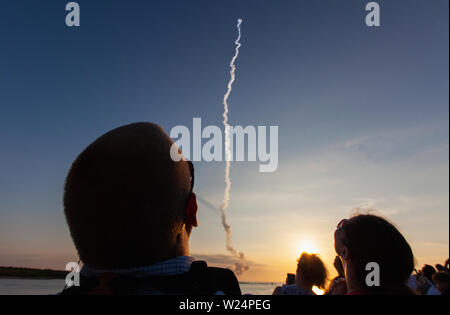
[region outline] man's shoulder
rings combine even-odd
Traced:
[[[210,295],[219,292],[229,295],[241,295],[240,287],[237,279],[235,275],[231,270],[217,267],[208,267],[205,261],[191,261],[189,270],[183,273],[167,274],[151,274],[143,275],[141,272],[139,277],[136,277],[136,273],[120,274],[116,274],[106,273],[94,275],[90,277],[82,277],[81,282],[81,288],[71,288],[62,294],[92,294],[93,292],[107,292],[113,294],[159,294],[190,295],[203,294]],[[103,291],[99,291],[98,288],[107,289]],[[172,268],[167,269],[160,269],[167,271]],[[108,274],[109,278],[104,276]]]

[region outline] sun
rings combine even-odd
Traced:
[[[309,238],[302,238],[301,240],[296,243],[296,247],[295,248],[296,252],[295,254],[298,258],[301,254],[301,253],[305,252],[309,254],[318,254],[319,252],[318,248],[316,245],[316,243]],[[326,292],[315,286],[312,289],[315,294],[318,295],[322,295]]]
[[[318,253],[318,249],[315,243],[312,241],[308,239],[303,239],[297,244],[296,251],[296,255],[300,255],[303,252],[305,252],[309,254],[314,254]]]

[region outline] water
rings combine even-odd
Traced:
[[[64,279],[52,279],[48,280],[38,279],[22,279],[0,278],[0,295],[48,295],[55,294],[61,291],[65,284]],[[253,282],[244,282],[240,283],[241,289],[244,294],[263,295],[271,295],[275,287],[280,284],[275,283]]]
[[[48,280],[36,279],[13,279],[7,278],[5,279],[0,279],[0,295],[44,295],[55,294],[61,291],[65,284],[65,279],[52,279]]]
[[[243,282],[241,283],[240,284],[241,290],[243,294],[262,295],[272,295],[273,292],[276,286],[281,286],[282,284],[283,283],[278,283],[256,282]]]

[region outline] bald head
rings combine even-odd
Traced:
[[[86,148],[73,163],[66,180],[64,196],[64,209],[72,237],[82,261],[90,266],[104,268],[125,268],[145,265],[173,257],[177,235],[182,227],[190,189],[190,171],[186,161],[174,162],[169,155],[173,142],[160,126],[150,123],[135,123],[115,129],[103,135]]]

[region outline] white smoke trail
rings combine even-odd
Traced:
[[[235,263],[235,273],[240,274],[249,269],[248,265],[245,261],[244,253],[236,251],[232,244],[232,234],[231,227],[227,221],[226,212],[229,206],[231,185],[230,174],[231,159],[230,140],[230,126],[228,123],[228,114],[229,110],[228,103],[228,99],[232,90],[232,85],[235,80],[235,71],[236,69],[235,62],[239,55],[239,49],[241,45],[240,41],[241,37],[241,28],[242,18],[237,20],[238,37],[235,42],[236,47],[235,50],[235,54],[230,63],[230,78],[227,91],[223,99],[224,110],[223,117],[223,122],[225,130],[225,158],[226,162],[225,171],[225,186],[223,202],[219,210],[220,210],[221,218],[223,227],[226,233],[226,248],[233,256],[239,259],[237,263]]]

